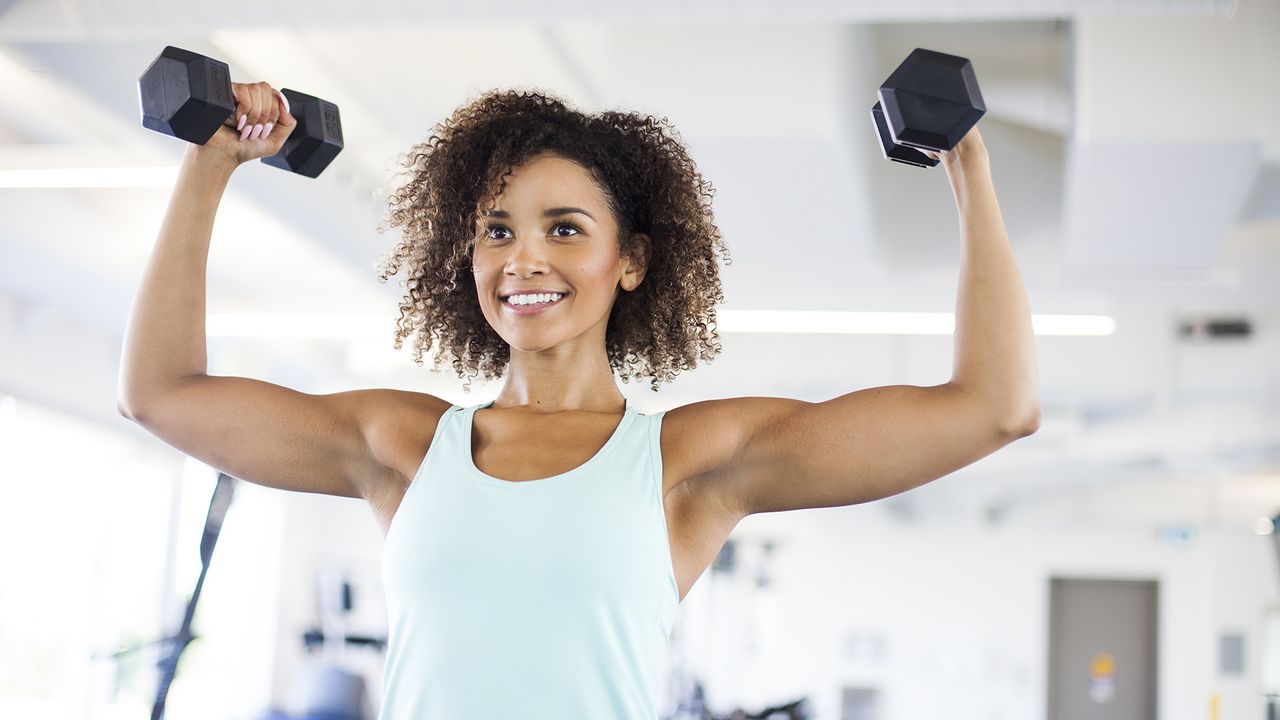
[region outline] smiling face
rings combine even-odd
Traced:
[[[474,277],[481,310],[492,327],[511,347],[514,362],[519,352],[536,352],[568,344],[587,351],[602,350],[610,311],[619,292],[635,290],[643,276],[643,269],[626,257],[620,257],[617,224],[605,196],[584,167],[557,155],[543,152],[513,170],[501,195],[479,211],[473,256]],[[516,305],[508,297],[520,291],[551,291],[562,297],[547,305]]]

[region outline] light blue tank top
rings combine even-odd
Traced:
[[[662,501],[661,422],[665,412],[642,416],[628,401],[622,422],[595,456],[571,471],[543,479],[513,482],[490,476],[475,467],[471,445],[474,412],[490,404],[450,408],[442,415],[431,444],[391,523],[382,555],[389,625],[380,720],[574,720],[655,720],[662,664],[679,600]]]

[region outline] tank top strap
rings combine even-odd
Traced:
[[[418,483],[434,453],[435,449],[441,444],[440,440],[447,432],[451,423],[455,417],[462,415],[467,408],[453,404],[444,411],[439,418],[431,440],[411,482],[411,486]]]

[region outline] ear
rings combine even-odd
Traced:
[[[620,284],[625,291],[632,292],[638,287],[645,276],[652,257],[652,240],[648,234],[638,233],[633,235],[626,248],[624,254],[626,265]]]

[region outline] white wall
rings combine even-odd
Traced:
[[[1185,547],[1160,543],[1156,527],[1126,527],[1080,518],[1077,501],[1011,516],[1007,524],[993,527],[931,518],[921,524],[901,524],[882,505],[748,517],[734,535],[743,542],[736,574],[704,574],[683,604],[678,629],[695,671],[708,680],[708,698],[713,709],[724,713],[740,704],[752,710],[810,695],[821,718],[839,718],[840,685],[881,687],[885,720],[931,717],[994,720],[1046,717],[1049,585],[1051,577],[1154,579],[1160,582],[1160,720],[1190,720],[1208,717],[1212,694],[1221,695],[1221,718],[1263,717],[1257,674],[1263,609],[1276,601],[1280,585],[1270,538],[1253,535],[1246,523],[1201,528]],[[1217,677],[1218,634],[1229,630],[1246,633],[1246,678]],[[781,544],[774,565],[776,597],[750,599],[759,544],[767,537]],[[885,658],[850,652],[850,634],[866,639],[880,636],[885,644]],[[1280,505],[1280,492],[1272,486],[1267,502],[1256,502],[1258,514],[1272,514]],[[1085,503],[1106,503],[1106,489]],[[760,607],[776,616],[762,623]],[[1063,522],[1072,513],[1080,520]]]

